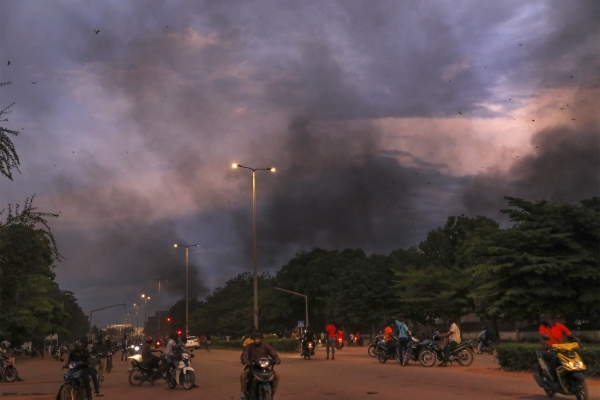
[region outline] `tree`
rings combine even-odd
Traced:
[[[19,171],[18,169],[20,161],[14,145],[7,134],[17,136],[19,132],[0,126],[0,173],[13,181],[12,173],[12,169]],[[0,110],[0,123],[8,121],[5,115],[11,113],[10,108],[16,103],[12,103]],[[0,87],[11,84],[13,82],[0,82]]]
[[[510,209],[501,210],[515,224],[511,228],[497,232],[487,239],[477,255],[479,262],[470,269],[477,284],[470,294],[477,310],[492,317],[501,317],[511,320],[536,320],[542,310],[551,310],[561,313],[569,320],[594,320],[598,323],[600,296],[598,289],[600,282],[600,198],[596,197],[582,201],[578,204],[542,200],[535,203],[506,196]]]

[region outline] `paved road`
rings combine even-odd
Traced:
[[[475,362],[469,367],[453,366],[446,368],[426,368],[413,363],[405,368],[390,360],[384,365],[366,355],[366,348],[348,348],[336,353],[336,361],[325,360],[324,350],[318,347],[316,357],[308,361],[303,360],[296,354],[282,354],[282,364],[277,367],[282,379],[277,400],[331,400],[335,399],[354,400],[396,400],[405,398],[429,400],[482,399],[488,400],[503,399],[543,400],[547,398],[528,373],[507,373],[500,371],[490,355],[476,356]],[[194,360],[198,387],[186,392],[181,387],[171,391],[162,380],[154,386],[145,383],[140,387],[131,387],[127,380],[128,364],[116,362],[102,389],[106,399],[148,400],[161,399],[175,395],[177,399],[214,399],[239,400],[238,376],[241,369],[238,352],[213,350],[209,353],[197,351]],[[25,360],[18,365],[23,382],[0,385],[0,391],[3,395],[20,393],[17,399],[28,399],[45,400],[54,397],[62,381],[62,373],[59,362],[47,360]],[[600,381],[588,380],[593,399],[600,399]]]

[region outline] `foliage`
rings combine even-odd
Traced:
[[[17,136],[19,132],[0,126],[0,173],[11,180],[13,180],[12,169],[19,171],[18,166],[19,168],[20,161],[14,145],[7,134]],[[8,121],[5,115],[11,113],[10,108],[16,103],[12,103],[0,110],[0,123]],[[0,87],[13,83],[11,82],[1,82]]]
[[[537,364],[537,359],[536,352],[541,349],[540,343],[502,343],[495,348],[497,352],[496,357],[503,370],[508,371],[533,371]],[[580,348],[577,351],[588,368],[587,372],[587,376],[600,376],[600,348],[594,347],[589,348]]]
[[[502,210],[515,224],[512,228],[499,231],[484,240],[478,255],[479,262],[470,269],[475,279],[475,284],[470,296],[479,312],[490,316],[524,320],[535,319],[542,310],[551,310],[559,312],[566,317],[568,322],[578,319],[597,319],[600,294],[597,290],[600,284],[600,197],[586,200],[577,205],[567,203],[542,201],[534,203],[519,199],[506,197],[512,209]]]

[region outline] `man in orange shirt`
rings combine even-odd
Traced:
[[[544,351],[542,357],[547,364],[555,380],[556,380],[556,369],[559,363],[557,353],[551,350],[553,344],[563,344],[565,335],[569,339],[577,342],[581,346],[580,340],[574,336],[570,330],[565,325],[556,322],[554,318],[550,312],[545,312],[540,315],[540,327],[539,325],[540,340]]]
[[[332,359],[333,360],[334,360],[336,339],[336,327],[330,322],[329,322],[325,329],[327,333],[327,345],[326,349],[327,351],[327,355],[326,359],[329,359],[329,355],[330,349],[331,347]]]
[[[395,341],[396,340],[393,335],[393,330],[391,326],[391,324],[388,324],[384,330],[384,332],[385,340],[386,344],[391,341]]]

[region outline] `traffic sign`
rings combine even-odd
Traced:
[[[298,327],[304,327],[304,321],[298,321]]]

